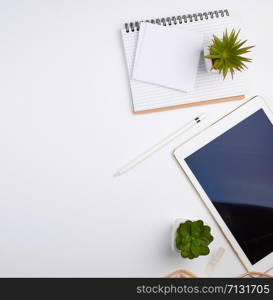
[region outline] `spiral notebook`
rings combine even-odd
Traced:
[[[244,73],[237,72],[233,80],[230,76],[224,80],[217,74],[207,72],[205,66],[204,59],[200,58],[195,85],[193,90],[188,92],[184,92],[135,80],[132,79],[132,74],[137,45],[139,30],[141,22],[148,22],[168,27],[175,26],[202,33],[204,36],[204,45],[208,43],[213,34],[221,36],[224,30],[239,29],[235,27],[229,12],[227,9],[221,10],[183,15],[171,17],[126,23],[121,31],[127,65],[133,103],[133,109],[135,113],[141,113],[159,111],[191,106],[243,99],[245,97],[244,92]]]

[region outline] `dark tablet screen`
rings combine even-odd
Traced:
[[[273,126],[263,110],[261,109],[226,132],[202,148],[192,154],[185,159],[186,162],[219,213],[252,264],[255,264],[273,251]]]

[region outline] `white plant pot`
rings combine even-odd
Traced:
[[[176,236],[176,233],[177,229],[181,223],[183,223],[191,219],[178,218],[174,221],[172,229],[172,236],[171,247],[173,251],[180,253],[181,252],[177,249],[175,240]]]
[[[204,58],[205,66],[207,72],[212,73],[220,73],[217,70],[213,69],[212,68],[212,60],[210,59]],[[204,50],[204,56],[206,56],[210,54],[209,49],[209,44],[206,44],[204,47],[203,52]]]

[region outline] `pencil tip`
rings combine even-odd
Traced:
[[[115,173],[113,175],[114,179],[115,178],[121,175],[121,173],[119,171]]]

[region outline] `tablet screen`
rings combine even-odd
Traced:
[[[252,264],[255,264],[273,251],[273,126],[264,111],[261,109],[256,112],[185,159],[187,164],[212,202],[215,207]]]

